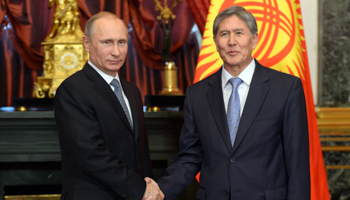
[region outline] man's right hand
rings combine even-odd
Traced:
[[[165,196],[164,195],[162,191],[160,189],[158,185],[153,179],[147,177],[145,178],[146,184],[146,190],[144,195],[143,200],[163,200]]]

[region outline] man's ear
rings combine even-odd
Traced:
[[[83,43],[84,47],[87,52],[90,52],[90,42],[89,38],[85,35],[83,37]]]
[[[253,45],[253,49],[255,49],[258,43],[258,40],[259,36],[258,38],[258,33],[257,33],[253,35],[252,40]]]
[[[218,47],[217,40],[215,36],[213,36],[213,39],[216,46],[216,51],[219,52]]]

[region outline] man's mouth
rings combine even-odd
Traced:
[[[121,60],[110,60],[108,61],[112,64],[117,64],[123,61]]]
[[[240,52],[233,50],[231,50],[226,53],[232,56],[236,55]]]

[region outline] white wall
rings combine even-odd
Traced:
[[[304,29],[304,32],[306,40],[306,45],[309,63],[311,80],[314,99],[316,105],[318,101],[317,97],[318,74],[318,0],[300,0],[301,9]]]

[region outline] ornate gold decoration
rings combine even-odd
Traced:
[[[150,112],[157,112],[161,111],[161,108],[157,106],[152,106],[154,107],[147,107],[147,111]]]
[[[166,65],[164,69],[165,81],[165,87],[162,89],[161,94],[162,95],[181,95],[184,93],[178,88],[177,77],[177,67],[176,67],[174,62],[166,62]]]
[[[156,6],[155,10],[160,10],[160,15],[158,16],[157,17],[158,20],[165,20],[165,23],[169,23],[169,19],[170,19],[174,20],[176,17],[177,16],[172,13],[172,10],[178,3],[179,2],[183,0],[175,0],[170,8],[167,5],[167,0],[164,0],[164,7],[162,6],[161,5],[160,1],[156,0],[154,0]]]
[[[320,141],[327,144],[331,142],[337,144],[336,146],[322,145],[322,151],[350,151],[350,146],[344,145],[347,143],[343,143],[350,141],[350,108],[346,107],[316,107],[315,110],[316,110],[317,120],[320,137]]]
[[[159,0],[154,0],[155,4],[155,10],[160,10],[160,14],[157,18],[162,29],[164,34],[163,42],[164,44],[164,48],[162,52],[162,60],[165,61],[164,75],[165,77],[165,88],[161,91],[161,95],[183,95],[183,93],[178,87],[177,72],[177,68],[174,63],[170,58],[171,40],[172,42],[171,34],[171,30],[173,26],[174,20],[177,16],[172,13],[172,9],[177,5],[180,0],[174,0],[172,6],[169,8],[167,5],[167,0],[164,0],[164,8],[161,4]]]
[[[83,33],[79,24],[79,16],[77,0],[50,0],[47,8],[51,9],[55,3],[56,6],[53,18],[54,23],[50,35],[41,43],[44,47],[43,76],[37,78],[37,82],[34,83],[34,97],[39,98],[43,98],[48,97],[53,98],[55,95],[55,91],[62,82],[66,78],[82,68],[88,60],[88,54],[84,49],[82,41]]]
[[[7,200],[59,200],[61,196],[60,194],[45,194],[41,195],[10,195],[4,196],[4,199]]]
[[[82,33],[80,28],[79,21],[79,16],[77,0],[49,0],[49,4],[48,7],[50,10],[53,6],[53,4],[56,4],[55,12],[53,16],[54,23],[49,38],[53,38],[57,35],[65,35],[67,34],[72,35],[76,33],[76,30],[81,32]]]
[[[28,108],[24,106],[18,106],[20,107],[15,107],[15,111],[20,111],[21,112],[28,111]]]
[[[350,108],[348,107],[316,107],[315,109],[316,111],[318,127],[320,135],[339,135],[337,134],[346,135],[350,135]]]

